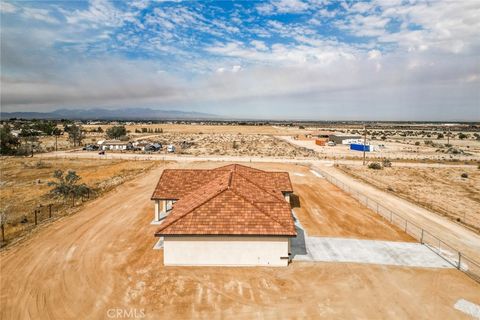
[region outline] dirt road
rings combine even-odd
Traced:
[[[387,192],[382,191],[370,185],[355,179],[350,176],[331,166],[327,166],[317,165],[316,167],[327,172],[347,185],[351,188],[359,191],[370,198],[380,203],[385,207],[399,214],[403,217],[436,235],[456,249],[461,251],[471,258],[480,261],[480,234],[474,232],[462,226],[457,224],[446,218],[438,215],[423,208]]]
[[[304,158],[264,157],[235,156],[207,155],[198,156],[184,155],[165,153],[156,153],[152,154],[134,153],[127,152],[123,153],[107,151],[105,155],[99,155],[98,152],[90,152],[77,150],[71,151],[62,151],[36,154],[35,157],[44,158],[84,159],[99,159],[97,160],[110,159],[139,160],[157,160],[191,162],[205,161],[226,162],[240,162],[257,163],[261,162],[270,163],[283,163],[314,164],[328,165],[335,164],[358,165],[362,165],[362,160],[331,160]],[[450,167],[459,168],[465,167],[470,168],[476,168],[476,164],[433,163],[412,162],[395,162],[393,166],[406,167],[413,167],[446,168]]]
[[[149,198],[161,172],[161,167],[119,187],[114,191],[92,202],[75,215],[63,218],[40,230],[20,244],[0,253],[1,278],[0,319],[108,319],[115,310],[133,311],[150,319],[206,318],[210,319],[234,317],[246,319],[259,318],[366,318],[468,319],[465,314],[452,307],[461,298],[480,305],[479,285],[457,270],[412,268],[341,263],[305,263],[295,262],[286,268],[227,268],[163,267],[162,262],[162,250],[151,250],[156,240],[152,235],[156,227],[150,225],[153,207]],[[299,171],[297,166],[258,164],[260,168],[280,169],[289,167],[291,174]],[[184,163],[168,165],[179,167],[210,167],[220,165],[209,162],[200,164]]]

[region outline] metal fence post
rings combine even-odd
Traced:
[[[49,204],[49,218],[53,217],[52,216],[52,204]]]
[[[423,244],[424,230],[422,227],[421,232],[421,236],[420,243]]]
[[[461,253],[459,250],[458,255],[458,267],[457,267],[460,271],[461,267]]]
[[[36,226],[37,224],[37,209],[35,209],[34,212],[34,220]]]

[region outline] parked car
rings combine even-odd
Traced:
[[[175,152],[175,146],[173,145],[168,145],[167,148],[167,152],[171,153]]]
[[[89,151],[93,151],[98,150],[99,147],[95,145],[87,145],[84,149],[84,150]]]
[[[105,155],[105,151],[103,150],[98,153],[100,155]]]

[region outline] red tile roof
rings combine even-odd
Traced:
[[[165,169],[162,174],[153,193],[151,200],[158,200],[164,199],[173,200],[177,200],[196,190],[210,181],[220,176],[227,171],[234,171],[249,177],[262,187],[270,190],[275,189],[284,192],[293,192],[293,190],[288,172],[267,172],[241,165],[233,164],[210,170],[174,169]]]
[[[157,236],[166,235],[270,235],[295,236],[296,232],[290,206],[283,198],[282,191],[291,193],[292,189],[288,173],[278,172],[267,172],[239,165],[231,165],[211,170],[180,170],[173,174],[171,169],[166,175],[162,174],[152,199],[167,199],[164,195],[175,195],[172,199],[180,199],[174,205],[172,210],[156,233]],[[174,192],[167,192],[171,183],[175,188]],[[203,180],[203,184],[195,189],[193,185],[199,185]],[[180,181],[185,182],[183,190]],[[194,173],[198,173],[198,177],[194,177]]]

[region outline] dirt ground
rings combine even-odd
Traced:
[[[220,133],[214,134],[170,133],[163,133],[163,134],[150,136],[146,139],[141,139],[139,141],[158,142],[165,146],[171,144],[176,145],[176,153],[196,156],[201,155],[238,156],[276,157],[291,158],[315,158],[316,154],[312,150],[296,146],[282,140],[269,135],[249,134],[245,135],[241,134]]]
[[[365,207],[342,190],[333,186],[325,179],[316,177],[307,167],[299,166],[290,176],[294,187],[295,193],[294,200],[298,196],[299,201],[294,201],[294,212],[300,220],[302,225],[310,236],[339,237],[350,238],[395,241],[414,241],[414,239],[395,226],[387,222],[377,214],[371,210]]]
[[[480,230],[480,170],[474,167],[468,168],[419,168],[397,167],[385,168],[382,170],[372,170],[364,167],[340,165],[339,168],[355,177],[359,178],[383,190],[387,190],[439,213],[445,215],[454,220],[458,220]],[[468,178],[461,178],[462,173],[467,173]]]
[[[480,305],[480,285],[455,269],[428,269],[341,263],[292,263],[288,268],[226,268],[204,267],[162,267],[162,250],[151,250],[156,241],[153,235],[156,227],[149,224],[153,216],[153,206],[149,197],[163,169],[158,168],[122,185],[103,197],[87,204],[82,211],[51,224],[25,241],[0,253],[1,278],[0,319],[107,319],[111,310],[134,311],[148,319],[206,318],[211,319],[230,317],[246,319],[257,318],[352,318],[375,319],[381,318],[456,319],[467,319],[466,315],[452,307],[459,299],[465,299]],[[349,200],[345,194],[335,191],[335,187],[326,188],[322,179],[311,179],[311,184],[299,185],[303,174],[309,174],[304,167],[282,164],[260,164],[255,166],[264,169],[289,170],[296,190],[319,189],[330,193],[334,199],[312,196],[316,200],[332,203]],[[223,164],[210,162],[165,164],[169,167],[215,167]],[[356,232],[349,222],[345,221],[350,234],[366,235],[367,224]],[[311,199],[309,195],[300,200],[303,207]],[[334,215],[336,209],[332,208],[330,214]],[[308,221],[300,218],[304,226]],[[327,207],[319,205],[320,210]],[[337,211],[338,216],[345,214]]]
[[[143,128],[155,130],[156,129],[162,129],[164,133],[192,133],[199,134],[197,133],[209,134],[213,133],[216,134],[220,133],[229,134],[252,134],[275,135],[282,135],[280,134],[291,135],[297,134],[306,131],[297,127],[285,127],[265,125],[251,126],[253,125],[203,125],[198,123],[196,124],[127,124],[126,129],[136,136],[135,129],[141,130]],[[88,130],[101,127],[104,131],[113,125],[84,125],[83,127]]]
[[[29,219],[32,213],[40,204],[45,206],[51,203],[55,203],[55,211],[62,210],[67,210],[70,205],[70,200],[66,205],[60,200],[52,197],[48,194],[52,187],[48,186],[48,182],[54,180],[52,176],[55,170],[74,170],[81,178],[80,183],[84,183],[99,193],[109,190],[155,165],[153,161],[144,162],[120,160],[108,160],[100,161],[88,159],[48,159],[3,157],[0,162],[0,210],[5,210],[9,221],[5,229],[7,239],[20,228],[24,228],[25,224],[18,223],[25,214]],[[29,223],[34,221],[30,218]]]
[[[374,145],[382,145],[382,147],[378,147],[375,151],[366,153],[366,158],[373,160],[387,158],[394,162],[398,160],[405,161],[405,160],[417,162],[464,162],[475,164],[480,162],[480,140],[471,140],[467,141],[459,140],[454,140],[450,141],[454,149],[444,148],[440,148],[436,146],[426,145],[423,142],[418,146],[411,142],[402,142],[398,140],[376,141],[366,141]],[[350,150],[350,145],[322,146],[316,145],[314,140],[307,140],[295,139],[291,136],[279,136],[279,138],[296,146],[308,148],[316,152],[321,159],[363,159],[363,152]]]

